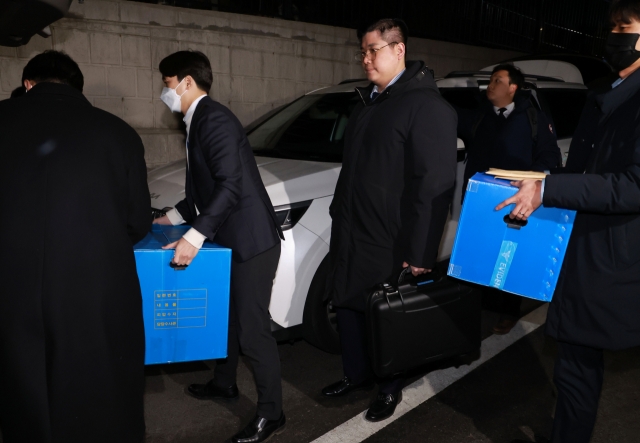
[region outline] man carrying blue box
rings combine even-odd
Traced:
[[[199,399],[233,399],[239,396],[235,380],[240,350],[251,360],[258,390],[258,403],[256,415],[248,425],[230,440],[234,443],[261,442],[284,429],[285,418],[282,408],[282,393],[279,354],[271,330],[269,307],[272,286],[280,255],[280,239],[284,238],[268,195],[261,180],[253,154],[242,125],[229,109],[208,97],[213,77],[209,61],[204,54],[194,51],[181,51],[170,55],[161,61],[159,68],[165,85],[161,98],[173,112],[183,112],[187,131],[187,157],[186,198],[177,204],[175,208],[154,222],[166,225],[188,223],[193,227],[178,241],[170,244],[164,248],[175,248],[174,264],[189,265],[207,238],[232,250],[229,322],[228,358],[216,364],[214,378],[206,384],[191,384],[187,393]]]
[[[512,64],[499,64],[493,70],[486,93],[486,99],[478,109],[472,112],[462,109],[456,109],[458,113],[458,132],[467,147],[467,162],[464,174],[464,190],[472,175],[492,168],[519,170],[546,171],[561,166],[561,155],[552,123],[545,113],[536,109],[532,102],[531,92],[523,89],[525,82],[524,74]],[[520,316],[521,297],[493,288],[484,290],[485,296],[492,296],[499,300],[498,310],[500,314],[499,321],[492,327],[494,334],[508,334],[515,325]]]
[[[515,204],[510,216],[514,219],[525,220],[540,206],[571,209],[578,211],[554,296],[549,308],[546,331],[559,342],[554,375],[558,396],[551,442],[585,443],[590,440],[596,417],[604,373],[603,350],[619,350],[640,345],[640,189],[640,0],[618,0],[611,3],[610,18],[613,28],[606,45],[607,60],[619,73],[605,87],[590,94],[572,142],[566,167],[549,175],[544,181],[526,180],[515,183],[520,192],[498,205],[497,211],[510,204]]]

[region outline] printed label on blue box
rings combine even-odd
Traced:
[[[503,289],[511,264],[513,261],[517,247],[517,243],[510,241],[503,241],[501,247],[499,255],[495,265],[491,281],[491,285],[495,288],[499,289]]]
[[[207,313],[207,289],[190,289],[188,290],[182,290],[168,291],[158,290],[154,291],[154,329],[206,327]]]

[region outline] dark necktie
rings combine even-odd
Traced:
[[[374,101],[380,93],[378,92],[372,92],[371,97],[371,101]]]
[[[499,116],[505,118],[506,120],[506,116],[504,114],[507,110],[508,109],[503,107],[498,110],[499,114]]]

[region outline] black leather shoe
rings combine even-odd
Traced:
[[[402,400],[402,394],[401,392],[395,395],[379,393],[376,398],[371,404],[365,416],[366,421],[375,422],[384,420],[392,416],[398,403]]]
[[[274,435],[280,434],[285,428],[286,421],[284,413],[282,411],[280,418],[276,420],[267,420],[256,415],[252,421],[240,432],[231,438],[231,443],[258,443],[267,441]]]
[[[367,379],[359,383],[353,383],[346,375],[343,379],[330,385],[329,385],[322,389],[322,395],[328,397],[338,397],[343,396],[351,392],[359,390],[367,390],[373,388],[375,384],[373,380]]]
[[[226,388],[220,388],[214,385],[211,379],[207,384],[192,384],[188,386],[186,392],[193,397],[203,400],[221,399],[228,400],[236,400],[239,396],[239,392],[236,384]]]

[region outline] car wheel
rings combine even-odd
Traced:
[[[308,342],[322,350],[331,353],[340,354],[340,343],[337,328],[335,312],[332,306],[331,300],[325,300],[327,275],[329,271],[329,256],[327,255],[322,261],[317,270],[311,282],[305,305],[303,317],[303,323],[304,337]]]

